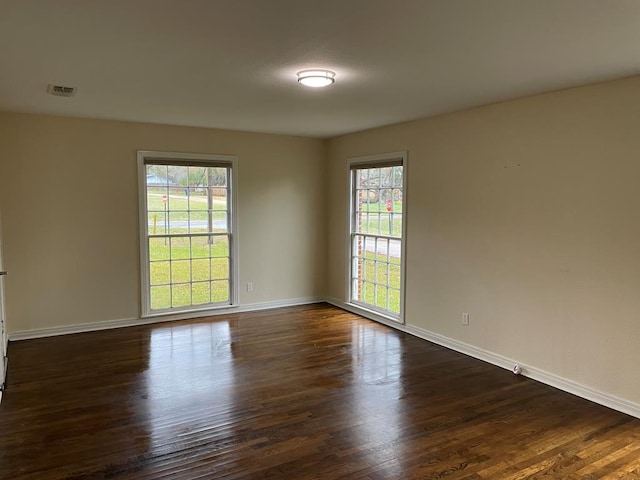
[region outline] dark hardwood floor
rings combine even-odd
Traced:
[[[589,479],[640,478],[640,421],[482,362],[401,333],[330,306],[323,304],[10,343],[8,389],[0,406],[0,478],[7,479],[357,479],[522,479],[526,478]]]

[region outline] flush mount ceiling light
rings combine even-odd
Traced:
[[[329,86],[335,82],[335,73],[329,70],[317,69],[311,69],[309,70],[304,70],[297,73],[298,82],[303,85],[316,88]]]

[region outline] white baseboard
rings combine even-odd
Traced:
[[[248,304],[215,309],[172,314],[159,315],[140,318],[129,318],[57,327],[19,331],[9,333],[9,341],[15,341],[94,331],[151,324],[179,320],[255,311],[325,302],[323,297],[305,297],[295,299]]]
[[[131,318],[41,329],[13,332],[9,334],[9,340],[14,341],[117,328],[142,325],[186,319],[262,310],[325,302],[372,320],[431,342],[509,370],[518,362],[503,356],[451,338],[412,325],[402,324],[375,313],[332,297],[307,297],[296,299],[249,304],[214,310],[165,315],[142,318]],[[520,364],[524,376],[621,412],[640,418],[640,404],[597,390],[535,367]]]
[[[511,370],[517,361],[454,339],[411,325],[403,324],[392,321],[351,304],[346,303],[336,298],[328,297],[326,301],[335,306],[378,322],[428,341],[506,369]],[[535,367],[519,364],[522,369],[521,375],[551,386],[618,411],[640,418],[640,404],[594,389]]]

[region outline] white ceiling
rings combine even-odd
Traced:
[[[0,110],[114,119],[326,137],[556,89],[633,75],[640,73],[640,0],[0,0]],[[325,89],[308,89],[295,83],[297,70],[322,66],[337,72],[336,84]],[[45,93],[48,83],[78,87],[74,98],[55,97]]]

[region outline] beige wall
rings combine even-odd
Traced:
[[[323,213],[326,145],[324,141],[303,138],[145,124],[1,113],[0,118],[0,202],[3,212],[3,233],[5,265],[11,277],[6,283],[7,320],[10,332],[133,318],[140,315],[138,212],[136,155],[137,149],[238,155],[238,171],[240,258],[240,283],[254,282],[253,294],[240,287],[240,302],[246,304],[314,297],[324,295],[326,218]]]
[[[347,159],[352,156],[409,150],[406,323],[492,352],[598,390],[640,404],[640,377],[634,369],[640,364],[640,223],[637,211],[640,205],[640,134],[640,77],[513,101],[454,114],[338,137],[327,142],[302,138],[143,124],[0,113],[0,202],[3,212],[5,265],[11,274],[6,284],[8,329],[18,331],[138,317],[140,311],[136,174],[136,149],[199,152],[239,156],[240,282],[254,282],[255,293],[240,291],[242,304],[325,295],[345,300],[345,235],[347,199]],[[461,326],[461,312],[471,313],[471,326]]]
[[[444,116],[339,137],[329,142],[330,172],[329,252],[328,295],[345,300],[345,238],[347,199],[347,158],[408,149],[408,185],[406,323],[478,347],[592,388],[640,403],[640,254],[640,77],[518,100]],[[472,322],[467,328],[461,325],[461,312],[470,312]]]

